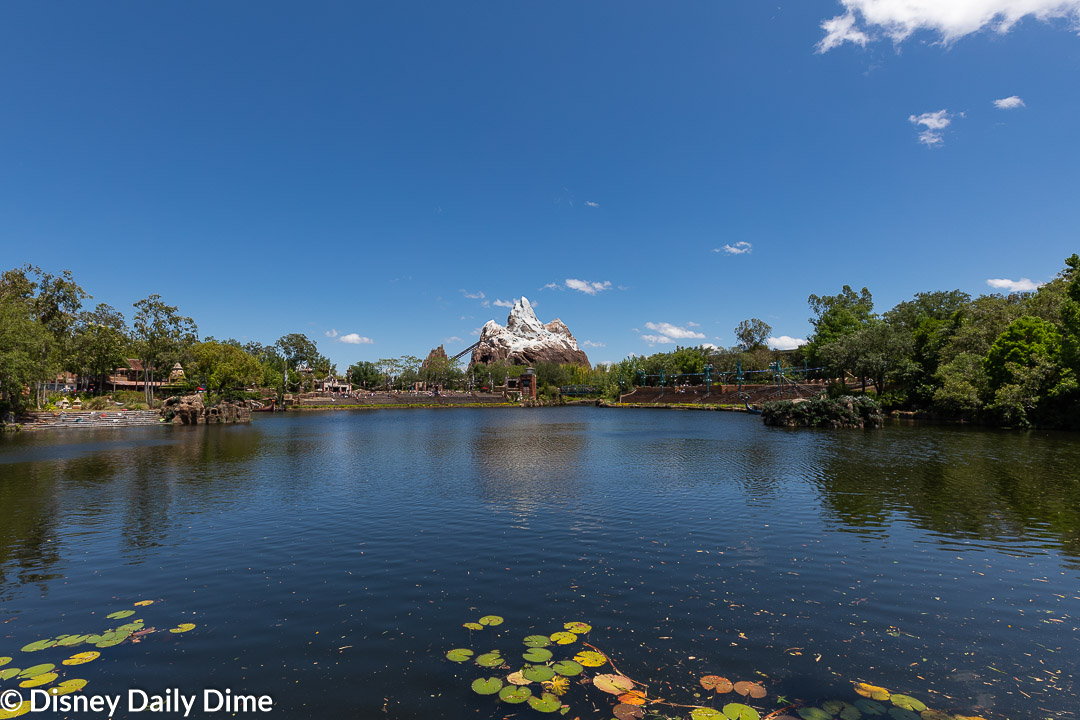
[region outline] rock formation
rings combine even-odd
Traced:
[[[591,367],[587,355],[579,348],[576,340],[566,325],[558,318],[544,325],[540,322],[527,298],[523,297],[516,301],[508,317],[506,326],[501,326],[493,320],[486,323],[482,329],[478,345],[473,351],[471,365],[486,364],[503,360],[516,365],[533,365],[544,362],[563,364],[578,364]]]
[[[449,361],[449,359],[443,345],[441,345],[430,351],[429,355],[422,362],[421,369],[426,369],[434,364],[440,367],[446,367]]]
[[[201,393],[192,395],[171,397],[165,400],[161,409],[161,415],[165,420],[174,424],[194,425],[199,424],[232,423],[251,422],[251,410],[245,405],[226,401],[214,406],[206,407]]]

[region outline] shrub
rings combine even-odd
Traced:
[[[876,401],[866,396],[845,396],[838,398],[819,398],[803,401],[777,401],[765,403],[762,412],[763,422],[767,425],[793,427],[827,427],[831,428],[846,427],[879,427],[884,420],[880,407]]]

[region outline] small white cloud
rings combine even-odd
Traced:
[[[919,142],[930,147],[938,145],[943,143],[943,132],[952,122],[954,116],[945,109],[935,112],[922,114],[917,116],[913,114],[909,116],[909,121],[917,127],[923,127],[919,134]]]
[[[558,283],[552,282],[543,286],[543,289],[559,289]]]
[[[476,299],[483,300],[486,296],[482,291],[478,291],[474,293],[471,293],[461,288],[460,292],[463,293],[464,297],[468,299]]]
[[[601,342],[595,342],[587,340],[581,344],[586,347],[599,348],[606,347],[606,344]]]
[[[481,306],[487,308],[491,306],[491,305],[490,301],[485,299],[481,302]]]
[[[769,348],[776,350],[792,350],[808,343],[807,339],[795,338],[788,336],[779,336],[777,337],[771,337],[767,338],[766,343]]]
[[[752,244],[745,241],[740,241],[734,244],[726,244],[719,248],[714,248],[713,252],[719,253],[722,252],[727,254],[736,255],[747,254],[752,252]]]
[[[325,335],[330,338],[336,338],[339,334],[337,330],[336,329],[332,329],[329,331],[325,331]]]
[[[640,335],[642,339],[651,344],[673,344],[679,340],[698,339],[704,339],[706,336],[702,333],[668,323],[659,323],[647,322],[644,327],[657,333],[655,334]]]
[[[700,327],[700,324],[692,321],[688,321],[687,324],[688,327]]]
[[[592,208],[599,208],[599,203],[591,201],[586,201],[585,205]]]
[[[654,335],[649,334],[645,335],[641,335],[641,339],[652,345],[657,344],[672,344],[676,341],[666,336],[662,335]]]
[[[356,333],[348,333],[350,334],[341,335],[338,339],[338,341],[348,344],[352,344],[356,345],[363,344],[374,344],[374,340],[368,337],[362,336]]]
[[[999,99],[993,101],[994,106],[999,109],[1006,110],[1025,107],[1024,101],[1019,96],[1015,96]]]
[[[465,341],[462,338],[455,336],[451,336],[444,339],[443,343],[461,343]]]
[[[719,346],[715,345],[716,344],[705,342],[707,343],[701,343],[700,346],[706,349],[717,350],[715,349],[720,349]]]
[[[497,307],[512,308],[513,306],[513,302],[505,300],[497,299],[492,304]]]
[[[989,279],[985,282],[991,287],[997,289],[1005,290],[1010,293],[1035,291],[1045,283],[1037,283],[1027,278],[1021,278],[1020,280],[1002,279]]]
[[[565,282],[567,288],[579,291],[589,295],[595,295],[600,292],[611,288],[613,284],[609,281],[599,282],[593,282],[574,279],[566,279]]]
[[[1001,34],[1007,33],[1023,18],[1029,16],[1044,22],[1062,18],[1073,19],[1073,24],[1080,23],[1080,0],[840,0],[844,13],[820,23],[826,35],[817,45],[818,53],[824,53],[847,42],[862,46],[883,36],[899,44],[917,31],[926,30],[937,33],[946,45],[988,27]]]

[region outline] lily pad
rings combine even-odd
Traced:
[[[693,720],[724,720],[724,715],[719,711],[712,708],[704,707],[699,707],[691,711],[690,715]]]
[[[893,694],[890,699],[893,704],[900,708],[916,712],[921,712],[927,709],[926,705],[920,701],[912,697],[901,694]]]
[[[54,672],[50,672],[32,677],[20,683],[20,687],[27,688],[39,687],[39,686],[48,684],[57,679],[58,674]]]
[[[479,624],[483,626],[490,626],[492,627],[500,625],[505,621],[503,617],[495,615],[487,615],[479,619]]]
[[[555,672],[552,668],[545,665],[528,665],[521,671],[523,676],[533,682],[542,682],[550,680],[555,676]]]
[[[577,635],[571,632],[565,631],[562,631],[551,634],[550,640],[560,645],[570,644],[574,642],[578,639]]]
[[[880,703],[870,699],[862,699],[854,702],[854,706],[867,715],[872,716],[879,716],[887,714],[887,708]]]
[[[62,662],[63,665],[71,666],[84,664],[92,661],[96,659],[100,656],[100,653],[96,651],[89,651],[74,655]]]
[[[0,681],[4,681],[15,677],[21,673],[21,669],[16,667],[11,667],[0,671]]]
[[[863,717],[861,711],[853,705],[848,705],[839,713],[838,717],[842,720],[859,720]]]
[[[527,701],[532,695],[531,690],[527,687],[512,685],[505,685],[499,692],[499,698],[505,702],[513,704],[517,704]]]
[[[89,639],[90,635],[76,635],[74,636],[69,636],[55,643],[57,647],[72,647],[84,643]]]
[[[10,657],[0,657],[0,666],[3,666],[11,662],[12,658]]]
[[[465,662],[475,654],[471,649],[459,648],[446,652],[446,658],[454,662]]]
[[[494,667],[501,666],[504,662],[504,660],[498,651],[494,651],[482,654],[476,658],[476,663],[483,667]]]
[[[524,638],[524,644],[529,647],[536,648],[546,647],[552,644],[550,639],[546,636],[542,635],[531,635]]]
[[[109,619],[121,619],[129,617],[135,614],[135,611],[130,609],[126,610],[118,611],[105,616]]]
[[[928,709],[920,713],[922,720],[956,720],[954,716],[939,710]]]
[[[589,624],[582,622],[568,622],[564,624],[564,629],[577,634],[586,634],[590,632],[592,628]]]
[[[894,707],[889,709],[888,715],[895,720],[921,720],[920,716],[918,713],[902,708]]]
[[[552,652],[544,648],[531,648],[523,654],[523,659],[531,663],[542,663],[552,659]]]
[[[581,664],[573,660],[563,660],[553,664],[552,669],[557,673],[565,677],[571,677],[576,676],[582,673],[584,668]]]
[[[96,647],[102,649],[115,646],[121,644],[131,636],[124,634],[108,633],[103,636],[101,641],[95,644]]]
[[[482,630],[484,626],[478,623],[474,622],[468,622],[463,624],[463,628],[464,627],[471,630]]]
[[[731,720],[760,720],[760,715],[757,710],[749,706],[739,703],[731,703],[724,706],[723,711],[723,715]]]
[[[134,633],[144,628],[144,623],[141,619],[137,621],[120,626],[117,628],[117,632],[130,633]],[[188,627],[188,629],[193,629],[196,624],[187,623],[178,627]]]
[[[169,630],[170,633],[182,633],[187,632],[195,628],[196,625],[192,623],[184,623],[179,625],[175,628]]]
[[[51,672],[57,667],[53,664],[40,664],[23,670],[17,677],[24,679],[33,678],[37,676]]]
[[[523,685],[527,685],[532,681],[524,677],[524,676],[520,671],[516,671],[507,676],[507,682],[512,684],[521,686]]]
[[[854,689],[856,693],[864,697],[877,701],[884,701],[890,699],[891,693],[884,688],[857,681],[854,685]]]
[[[637,690],[633,690],[618,697],[619,703],[624,704],[642,706],[649,700],[644,692]]]
[[[540,697],[534,696],[530,696],[527,700],[530,707],[537,711],[546,713],[558,711],[561,706],[561,701],[556,695],[545,692]]]
[[[833,715],[817,707],[806,707],[798,710],[797,713],[803,720],[833,720]]]
[[[6,720],[10,718],[15,718],[27,714],[31,711],[32,705],[31,701],[24,701],[18,706],[11,710],[6,710],[0,709],[0,719]]]
[[[38,640],[21,648],[22,652],[34,652],[39,651],[53,647],[55,645],[55,641],[51,638],[48,639]]]
[[[471,686],[474,692],[483,695],[490,695],[499,692],[503,686],[503,682],[500,678],[494,677],[475,679]]]
[[[133,604],[136,606],[142,607],[151,605],[155,602],[152,600],[142,600],[144,601],[139,601]]]
[[[611,674],[603,674],[593,677],[593,686],[602,691],[617,695],[621,695],[634,689],[634,682],[628,678],[619,675]]]
[[[82,689],[86,686],[87,682],[85,679],[68,679],[56,685],[51,691],[56,695],[67,695],[78,691]]]
[[[586,667],[599,667],[605,664],[607,661],[606,657],[601,653],[596,651],[589,650],[583,651],[574,656],[574,660],[582,665]]]
[[[618,704],[613,709],[613,714],[617,720],[640,720],[644,715],[644,709],[640,706],[629,704]]]

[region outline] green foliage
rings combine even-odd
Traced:
[[[1047,321],[1029,316],[1022,316],[1011,323],[992,344],[984,362],[984,366],[991,388],[998,389],[1003,385],[1015,383],[1020,369],[1042,363],[1056,362],[1060,353],[1061,336],[1056,327]]]
[[[878,427],[884,422],[879,404],[868,396],[845,396],[837,398],[817,398],[798,402],[788,400],[768,402],[762,406],[762,419],[766,425],[794,427],[860,428],[865,427]]]
[[[244,387],[256,383],[262,374],[262,369],[257,360],[242,349],[233,344],[214,342],[204,342],[191,347],[190,352],[193,361],[189,368],[189,375],[199,379],[214,398],[228,400],[241,398],[246,395]]]
[[[772,328],[767,323],[757,318],[742,321],[734,330],[735,336],[743,350],[750,351],[756,348],[764,346],[768,337],[772,334]]]

